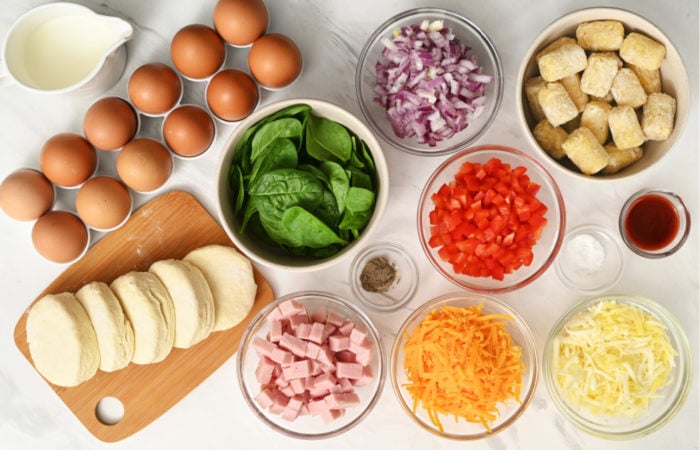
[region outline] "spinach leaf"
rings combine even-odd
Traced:
[[[313,248],[321,248],[333,244],[340,244],[344,245],[348,243],[339,237],[336,233],[323,222],[303,208],[296,206],[290,208],[285,211],[282,217],[282,223],[291,239],[298,241],[301,245]]]
[[[339,227],[340,229],[355,230],[360,231],[368,222],[373,210],[375,198],[375,194],[371,190],[355,187],[351,187],[348,191],[345,203],[346,207],[344,215]]]
[[[308,117],[308,124],[306,132],[306,139],[307,153],[312,157],[320,161],[326,161],[336,159],[341,162],[345,162],[350,159],[352,151],[352,143],[350,135],[347,129],[342,125],[337,122],[322,117],[314,116],[313,114]]]
[[[341,214],[345,208],[345,201],[348,190],[350,187],[350,183],[347,172],[345,170],[341,165],[331,161],[327,161],[320,164],[320,168],[327,176],[329,187],[335,198],[338,210]]]
[[[276,169],[260,175],[255,184],[249,187],[249,196],[256,197],[258,202],[264,202],[269,204],[280,210],[284,210],[295,205],[302,205],[300,206],[312,205],[320,199],[323,189],[321,182],[314,175],[295,169],[284,168],[280,169]]]
[[[266,173],[272,170],[282,168],[295,168],[298,163],[298,153],[295,145],[289,138],[279,138],[272,142],[268,147],[266,152],[255,160],[248,179],[250,185],[256,185],[258,174],[262,173]]]
[[[277,140],[281,138],[289,138],[296,139],[300,144],[302,133],[302,123],[298,120],[294,118],[282,118],[263,125],[255,135],[252,140],[251,145],[252,148],[250,158],[253,163],[268,151],[270,146]]]
[[[370,190],[374,190],[372,180],[370,176],[366,173],[356,168],[350,168],[350,182],[351,186]]]
[[[238,214],[243,206],[245,199],[245,188],[242,174],[239,166],[234,164],[231,167],[229,174],[229,185],[232,192],[234,196],[234,200],[233,207],[234,214]]]

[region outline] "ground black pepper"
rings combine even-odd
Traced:
[[[360,275],[360,280],[362,288],[370,292],[386,292],[393,284],[397,276],[397,271],[394,265],[384,256],[378,256],[367,261]]]

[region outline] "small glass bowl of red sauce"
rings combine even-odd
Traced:
[[[649,258],[660,258],[668,256],[676,252],[687,239],[690,228],[690,213],[681,198],[676,194],[667,191],[655,189],[644,189],[631,196],[624,205],[621,211],[619,221],[619,227],[622,238],[626,245],[637,254]]]

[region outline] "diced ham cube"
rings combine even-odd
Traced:
[[[300,325],[304,324],[308,324],[309,322],[308,316],[307,316],[305,312],[304,314],[296,314],[290,317],[289,320],[290,327],[293,331],[294,330]]]
[[[268,322],[279,321],[282,319],[282,315],[278,307],[275,307],[267,316],[267,320]]]
[[[299,302],[293,299],[290,299],[283,302],[278,305],[279,310],[283,318],[288,318],[288,319],[295,315],[300,314],[306,315],[306,310],[304,306]]]
[[[320,345],[324,342],[325,336],[324,337],[325,331],[325,326],[321,323],[315,321],[312,325],[309,335],[308,340],[315,343]]]
[[[359,363],[351,363],[337,361],[336,366],[335,376],[338,378],[361,379],[363,375],[363,365]]]
[[[309,409],[306,403],[304,404],[303,404],[299,411],[298,416],[305,416],[310,414]]]
[[[295,379],[290,379],[289,384],[295,395],[296,394],[303,394],[306,390],[306,382],[307,378],[299,378]]]
[[[282,418],[289,421],[293,421],[296,418],[304,404],[304,402],[302,398],[298,396],[294,396],[289,399],[286,407],[284,409],[281,414]]]
[[[306,352],[305,357],[314,360],[316,360],[321,349],[321,346],[313,342],[307,342]]]
[[[310,360],[301,360],[293,363],[288,366],[283,368],[283,376],[288,380],[303,378],[310,376],[312,372],[312,365]]]
[[[331,373],[325,373],[313,378],[311,386],[315,390],[324,390],[322,389],[328,390],[337,383],[337,378]]]
[[[338,381],[338,386],[340,386],[342,392],[346,393],[347,392],[352,392],[354,391],[354,387],[350,379],[346,378],[340,378]]]
[[[316,360],[312,360],[312,373],[310,373],[314,376],[320,375],[323,371],[323,364]]]
[[[273,403],[273,397],[270,389],[263,389],[254,399],[262,409],[268,409]]]
[[[353,342],[351,336],[351,341],[349,350],[355,353],[355,360],[363,365],[368,365],[371,361],[374,354],[374,348],[372,344],[368,339],[364,341],[360,344]]]
[[[311,332],[311,327],[313,326],[309,323],[300,323],[294,330],[294,334],[297,338],[305,340],[308,340]]]
[[[275,344],[265,339],[259,337],[255,337],[252,342],[255,352],[260,356],[264,356],[270,358],[273,352],[277,347]]]
[[[328,405],[329,409],[345,409],[356,405],[360,403],[360,399],[358,394],[354,392],[350,392],[346,393],[331,393],[325,397],[325,401]]]
[[[275,367],[276,366],[274,362],[268,358],[263,355],[260,359],[255,371],[256,378],[259,383],[264,385],[271,383]]]
[[[292,385],[286,384],[288,385],[279,388],[280,392],[282,392],[285,396],[290,397],[294,396],[296,394],[291,386]]]
[[[268,338],[269,341],[275,343],[279,342],[283,334],[283,326],[281,321],[271,321],[270,324],[270,328]]]
[[[325,342],[329,337],[331,335],[335,332],[337,328],[334,326],[329,324],[325,324],[327,325],[324,325],[324,330],[322,340],[322,342]]]
[[[352,330],[355,326],[355,324],[351,321],[347,321],[342,324],[342,325],[338,327],[338,332],[343,335],[348,336],[349,336]]]
[[[272,353],[272,355],[270,355],[270,359],[278,363],[283,366],[283,367],[292,363],[295,361],[294,355],[291,353],[286,351],[279,348],[276,348]]]
[[[324,366],[333,365],[334,365],[334,360],[333,362],[334,357],[333,352],[327,347],[323,346],[319,352],[317,357],[317,361],[321,362]]]
[[[316,400],[312,400],[307,403],[308,410],[311,415],[319,415],[328,410],[328,407],[323,397],[322,399]]]
[[[281,413],[287,405],[289,401],[289,397],[284,394],[278,389],[269,389],[269,396],[272,402],[269,406],[270,412],[277,414]]]
[[[279,387],[280,388],[284,387],[288,385],[289,381],[284,374],[284,372],[283,372],[278,376],[276,377],[274,381],[275,385]]]
[[[333,409],[328,409],[323,412],[320,415],[323,421],[327,424],[332,422],[342,416],[344,412],[345,411],[341,409],[331,410]]]
[[[350,335],[350,340],[356,344],[360,344],[364,343],[367,339],[368,337],[368,333],[364,330],[357,326],[355,326],[351,331],[349,337]]]
[[[335,326],[336,328],[342,326],[344,322],[344,320],[341,316],[336,313],[332,311],[327,314],[327,316],[325,321],[327,325],[328,324]]]
[[[360,378],[355,380],[351,380],[354,386],[363,386],[369,384],[373,380],[374,376],[372,368],[369,364],[363,367],[363,376]]]
[[[306,352],[307,342],[302,340],[297,337],[285,332],[282,337],[279,343],[280,347],[289,351],[295,355],[302,358],[306,356]]]
[[[341,334],[335,334],[328,337],[328,344],[330,349],[335,352],[339,352],[348,349],[350,344],[349,337]]]

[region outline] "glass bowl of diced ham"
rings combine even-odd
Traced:
[[[303,291],[281,297],[265,307],[250,323],[242,337],[237,357],[237,371],[239,383],[245,400],[255,414],[276,431],[295,438],[306,439],[323,439],[340,434],[356,425],[369,414],[379,397],[383,386],[385,370],[383,354],[378,331],[362,311],[342,298],[330,293],[315,291]]]
[[[477,24],[455,12],[439,8],[417,8],[400,13],[381,24],[368,39],[359,57],[355,77],[355,85],[360,107],[367,122],[377,134],[402,151],[423,156],[435,156],[448,154],[472,144],[485,132],[494,120],[501,103],[503,91],[503,76],[500,58],[495,47],[487,35]]]

